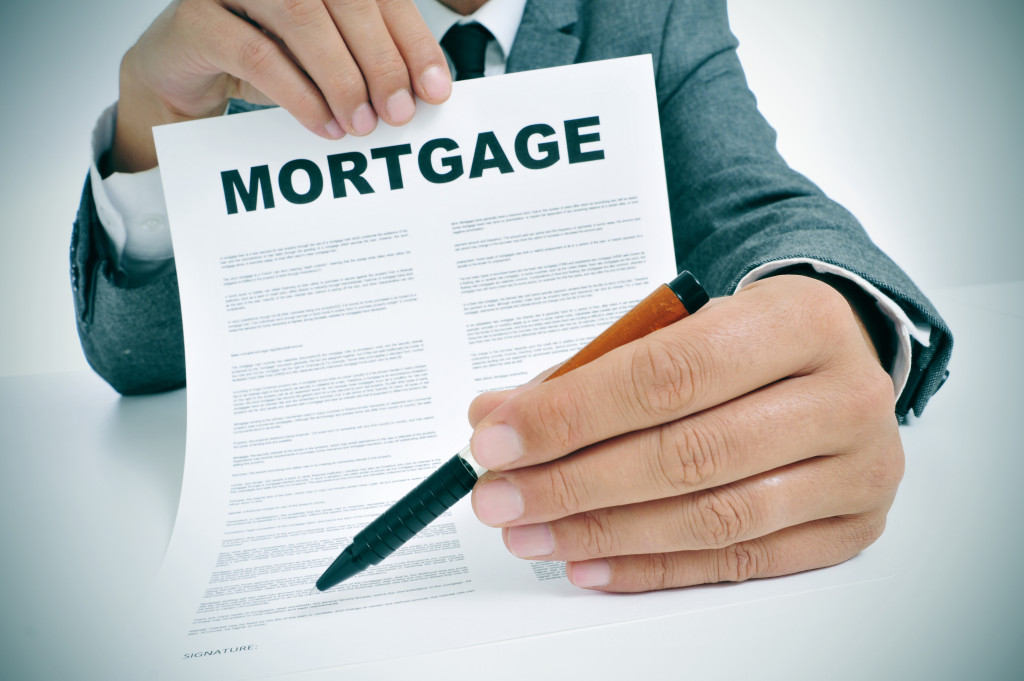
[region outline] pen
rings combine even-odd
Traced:
[[[471,491],[484,469],[476,463],[468,445],[355,536],[350,544],[332,563],[316,582],[316,589],[324,591],[373,565],[378,564]],[[609,351],[682,319],[695,312],[709,300],[709,296],[691,273],[684,271],[669,283],[660,286],[545,379],[550,380],[588,363]]]

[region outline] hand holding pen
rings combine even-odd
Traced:
[[[893,386],[856,311],[834,287],[806,276],[786,275],[758,281],[729,298],[716,300],[691,319],[667,326],[585,364],[559,378],[507,392],[480,395],[471,405],[472,451],[478,463],[487,469],[473,490],[473,507],[482,522],[501,528],[509,551],[522,558],[567,561],[567,577],[577,586],[607,591],[637,591],[781,575],[835,564],[854,556],[880,536],[903,471],[903,454],[894,413]]]
[[[574,585],[605,591],[629,592],[780,575],[837,564],[855,555],[880,535],[904,467],[896,418],[893,382],[879,363],[871,341],[851,304],[830,285],[805,276],[787,275],[764,279],[727,298],[715,299],[699,313],[610,352],[560,378],[504,393],[479,395],[470,408],[473,455],[489,470],[474,487],[472,501],[479,520],[501,529],[508,550],[524,559],[567,561],[567,577]]]

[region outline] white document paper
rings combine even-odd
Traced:
[[[777,591],[695,589],[622,598],[580,590],[567,583],[562,564],[518,560],[505,550],[498,531],[481,526],[464,500],[382,564],[323,594],[311,592],[314,581],[360,529],[468,442],[467,405],[482,390],[515,386],[572,354],[659,284],[674,277],[675,269],[651,60],[641,57],[456,83],[450,102],[437,108],[420,103],[414,122],[402,128],[381,127],[369,137],[326,141],[306,132],[282,109],[160,127],[155,133],[173,236],[184,319],[188,388],[187,452],[181,503],[171,543],[151,602],[146,678],[241,679],[372,660],[721,605]]]

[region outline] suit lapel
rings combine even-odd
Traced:
[[[579,15],[578,0],[528,0],[524,10],[523,17],[507,62],[507,72],[524,71],[574,63],[580,48],[580,39],[571,34]]]

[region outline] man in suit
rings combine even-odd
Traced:
[[[475,458],[491,469],[474,489],[473,505],[481,521],[503,529],[505,545],[521,558],[567,561],[567,575],[577,586],[610,591],[636,591],[790,573],[845,561],[878,538],[904,469],[897,420],[921,409],[942,382],[952,342],[948,329],[915,285],[873,245],[853,217],[785,165],[743,79],[723,1],[519,0],[303,0],[283,4],[250,0],[183,0],[173,3],[127,53],[121,66],[121,95],[84,196],[72,243],[72,273],[80,335],[89,361],[115,388],[127,394],[180,387],[184,381],[180,312],[171,254],[146,245],[146,230],[134,225],[124,182],[154,174],[153,124],[223,114],[230,98],[283,106],[312,132],[330,139],[371,133],[380,118],[397,126],[414,116],[416,98],[439,104],[450,95],[450,59],[458,75],[484,75],[646,53],[654,60],[677,263],[701,278],[715,298],[701,314],[612,353],[559,379],[477,398],[470,407]],[[484,26],[482,54],[466,62],[448,28],[468,21]]]

